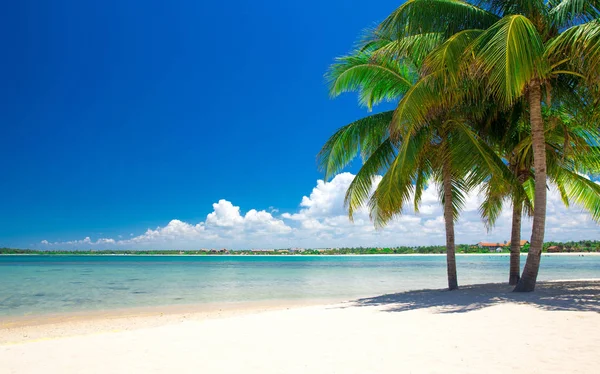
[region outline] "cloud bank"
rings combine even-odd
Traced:
[[[93,240],[89,237],[79,240],[61,242],[41,241],[42,248],[105,249],[117,248],[126,249],[180,249],[225,248],[241,249],[256,248],[287,248],[294,247],[317,248],[331,247],[436,245],[445,243],[444,223],[441,206],[437,197],[437,187],[431,184],[424,192],[419,212],[415,213],[411,206],[382,230],[375,230],[366,209],[359,211],[354,218],[354,222],[350,222],[343,205],[345,191],[355,176],[349,173],[338,174],[330,183],[319,180],[310,195],[302,197],[299,207],[295,212],[279,212],[275,207],[269,207],[269,211],[252,209],[244,213],[231,202],[223,199],[213,204],[213,210],[203,222],[191,223],[173,219],[165,225],[128,238],[100,238]],[[548,195],[546,240],[565,240],[597,239],[600,229],[587,213],[577,206],[565,207],[556,191],[551,189]],[[510,239],[511,207],[507,203],[492,232],[487,231],[479,215],[480,196],[475,192],[467,196],[465,209],[455,227],[457,243],[475,243],[479,241],[502,241]],[[523,219],[522,239],[529,239],[531,232],[531,220]]]

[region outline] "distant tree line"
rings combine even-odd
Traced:
[[[223,249],[217,250],[213,249],[187,250],[41,250],[6,248],[0,248],[0,254],[27,254],[50,255],[70,255],[74,254],[81,255],[338,255],[351,254],[360,255],[393,254],[446,254],[446,246],[423,246],[411,247],[407,246],[391,247],[349,247],[322,249],[284,249],[262,250],[231,250]],[[592,240],[584,240],[580,241],[556,242],[545,242],[542,250],[546,253],[549,247],[558,247],[560,252],[600,252],[600,241]],[[481,248],[475,245],[460,244],[456,248],[458,253],[489,253],[493,251],[486,248]],[[509,247],[502,247],[502,253],[510,253]],[[529,249],[529,244],[526,244],[521,250],[526,253]]]

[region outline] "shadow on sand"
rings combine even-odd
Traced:
[[[375,306],[382,307],[382,311],[391,312],[399,312],[419,309],[434,308],[436,313],[463,313],[505,303],[524,304],[551,311],[583,311],[600,313],[600,280],[583,281],[538,282],[535,292],[529,293],[515,293],[511,290],[515,287],[504,284],[487,284],[463,286],[458,290],[453,291],[441,290],[422,290],[405,292],[355,300],[351,303],[351,307]]]

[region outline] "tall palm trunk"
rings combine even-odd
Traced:
[[[444,213],[446,237],[447,261],[447,266],[448,286],[449,290],[453,290],[458,289],[458,287],[455,252],[454,223],[452,200],[452,187],[451,168],[449,160],[445,160],[443,164],[443,168],[442,172],[443,176],[444,208]]]
[[[541,89],[539,80],[533,80],[529,86],[529,96],[530,118],[532,133],[532,145],[534,161],[535,177],[534,215],[530,248],[522,276],[514,290],[517,292],[530,292],[534,290],[539,269],[545,229],[546,207],[546,158],[545,147],[544,126],[541,109]]]
[[[521,247],[520,243],[521,239],[521,232],[522,216],[523,202],[521,197],[517,191],[513,195],[513,204],[512,227],[511,237],[510,258],[509,285],[516,285],[520,279],[520,257]],[[515,172],[519,186],[521,186],[527,177],[526,172],[521,171],[518,167],[515,167]]]
[[[513,197],[513,204],[512,227],[511,239],[510,256],[509,285],[516,285],[520,278],[520,250],[521,230],[522,208],[522,203],[518,197]]]

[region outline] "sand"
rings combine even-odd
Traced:
[[[0,373],[331,373],[597,373],[600,367],[600,280],[539,283],[536,293],[514,294],[509,286],[494,284],[462,287],[459,291],[426,290],[387,295],[330,305],[263,307],[217,313],[195,312],[83,319],[27,325],[6,325],[0,329]]]

